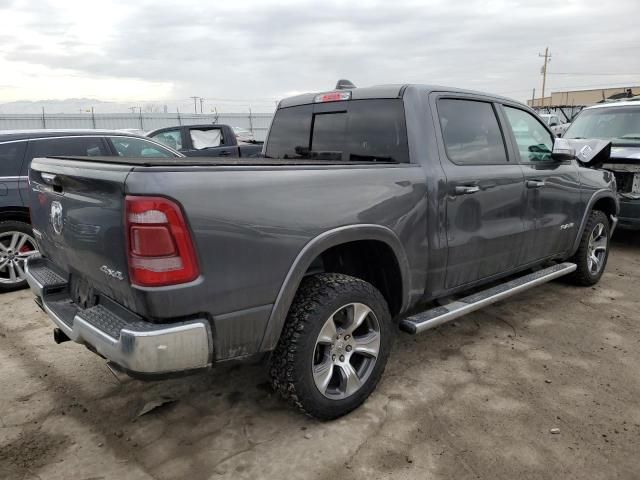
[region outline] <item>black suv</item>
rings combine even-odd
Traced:
[[[25,260],[36,253],[35,242],[32,236],[28,200],[28,169],[33,158],[49,156],[115,156],[138,157],[184,157],[181,153],[146,138],[117,131],[93,130],[27,130],[0,132],[0,292],[26,286],[24,267]]]

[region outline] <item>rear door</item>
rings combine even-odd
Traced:
[[[436,123],[441,127],[436,129],[442,164],[446,177],[446,224],[448,247],[448,263],[445,289],[455,288],[514,269],[519,265],[522,241],[525,234],[524,219],[524,202],[526,198],[522,169],[514,159],[498,120],[497,107],[490,100],[466,95],[460,96],[434,95],[431,100]]]
[[[523,251],[522,263],[528,263],[566,252],[570,249],[576,236],[584,209],[581,193],[578,166],[576,160],[559,162],[551,158],[554,140],[554,136],[535,115],[514,105],[502,105],[508,128],[507,129],[525,176],[526,196],[526,216],[527,228],[533,227],[536,234],[525,237],[526,247]]]
[[[26,196],[27,178],[23,176],[22,166],[25,154],[27,141],[14,141],[0,144],[0,207],[16,207],[26,205]]]
[[[231,139],[225,139],[223,131],[220,127],[203,128],[205,127],[190,128],[190,126],[187,130],[188,140],[188,148],[182,152],[189,156],[195,156],[214,157],[221,156],[238,157],[238,148]]]

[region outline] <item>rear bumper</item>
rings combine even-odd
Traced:
[[[210,324],[205,318],[181,322],[157,324],[146,321],[102,295],[97,305],[84,309],[80,308],[72,301],[66,280],[47,265],[47,259],[37,258],[28,260],[26,267],[26,278],[39,303],[57,327],[61,329],[71,340],[87,346],[129,373],[144,375],[161,375],[203,369],[211,366],[213,357],[213,345]]]

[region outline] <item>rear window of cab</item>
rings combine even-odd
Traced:
[[[409,163],[404,105],[401,99],[379,99],[377,100],[352,100],[290,107],[279,109],[274,118],[267,142],[265,154],[269,158],[327,160],[351,162],[363,161]]]

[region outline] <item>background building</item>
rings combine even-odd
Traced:
[[[640,86],[633,86],[629,87],[616,87],[595,89],[552,92],[550,96],[526,101],[530,107],[534,107],[583,106],[581,107],[590,106],[608,100],[615,100],[636,95],[640,95]]]

